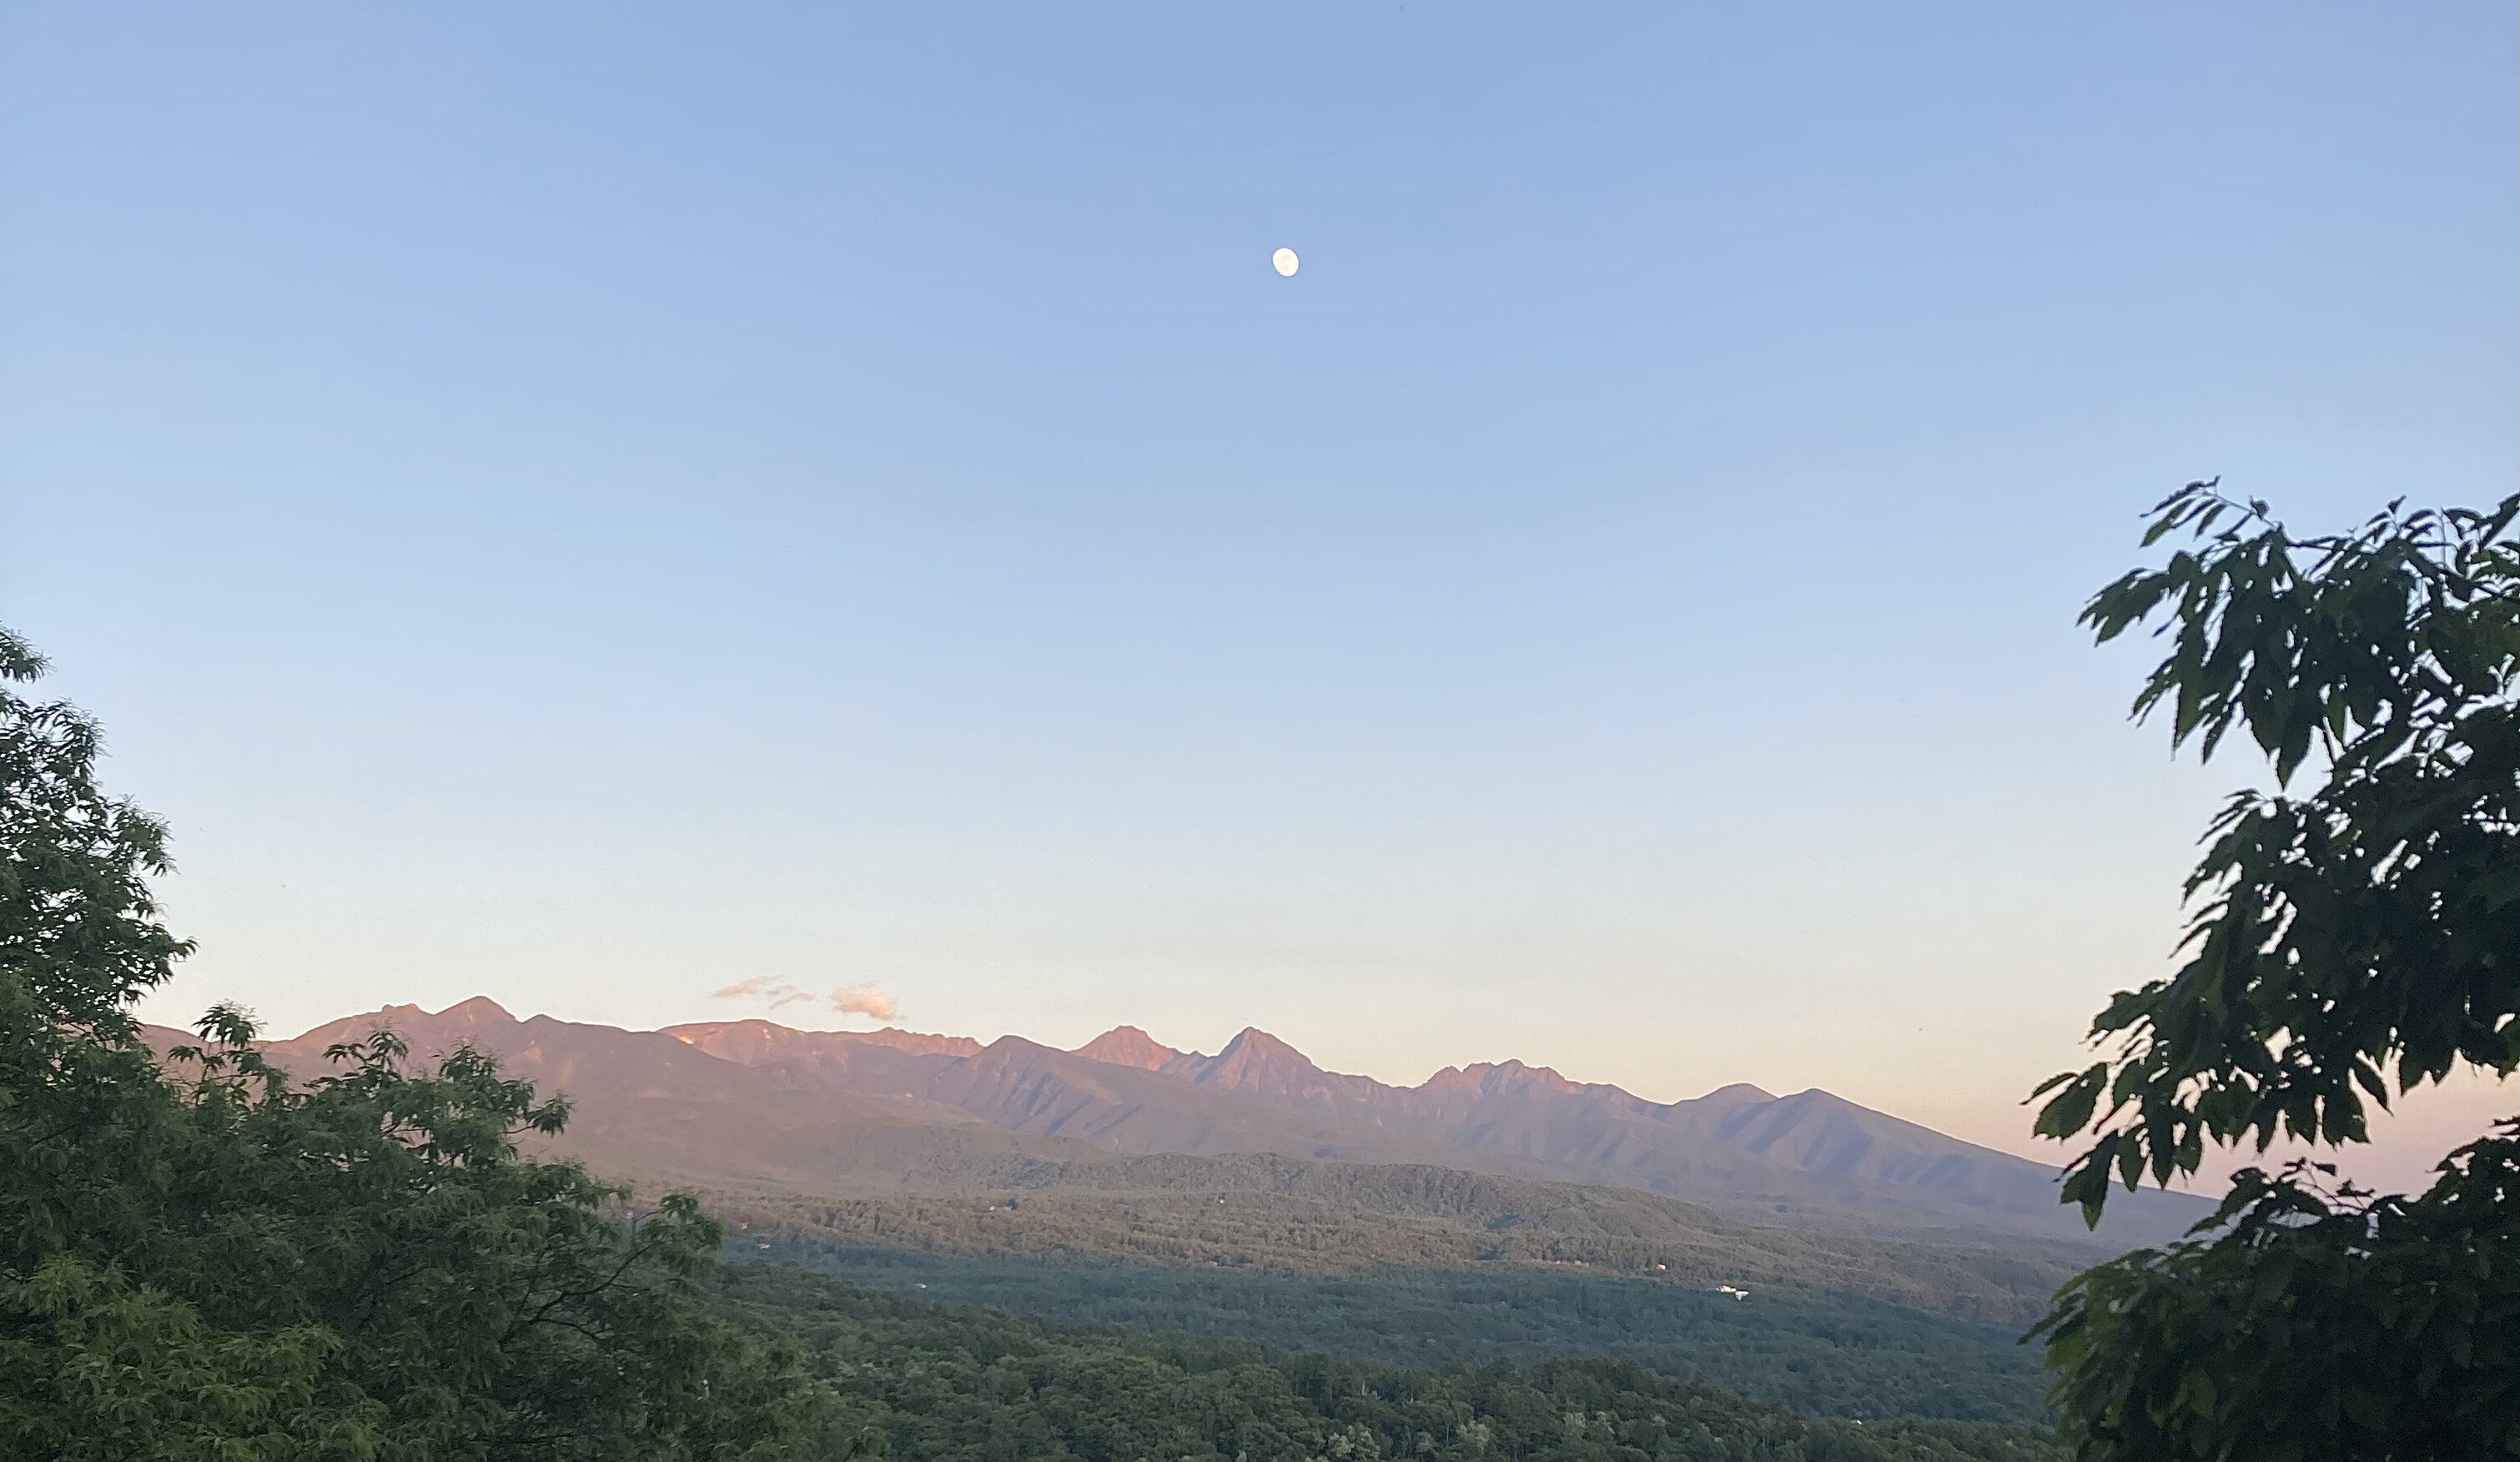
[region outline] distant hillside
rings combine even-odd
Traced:
[[[717,1058],[666,1035],[534,1017],[521,1021],[484,997],[431,1013],[401,1005],[331,1022],[292,1040],[265,1043],[267,1055],[304,1077],[324,1074],[326,1047],[389,1026],[406,1040],[416,1060],[430,1060],[467,1041],[500,1056],[507,1072],[572,1098],[575,1115],[560,1138],[528,1138],[529,1148],[580,1158],[600,1173],[648,1184],[696,1184],[739,1191],[858,1193],[960,1187],[967,1172],[991,1172],[1008,1159],[1054,1162],[1101,1155],[1083,1145],[1010,1132],[951,1107],[853,1093],[779,1060],[752,1065]],[[160,1028],[150,1033],[160,1047],[193,1038]]]
[[[1214,1056],[1171,1050],[1126,1027],[1071,1052],[1010,1037],[994,1042],[904,1032],[802,1032],[756,1019],[638,1033],[537,1016],[520,1022],[486,998],[432,1013],[404,1005],[345,1018],[266,1047],[282,1064],[316,1075],[326,1046],[389,1025],[424,1061],[470,1041],[577,1108],[567,1132],[542,1145],[642,1184],[687,1184],[745,1200],[846,1199],[819,1222],[840,1236],[886,1232],[902,1243],[967,1253],[979,1236],[1019,1249],[1133,1257],[1323,1269],[1339,1253],[1389,1263],[1581,1263],[1695,1274],[1691,1246],[1709,1244],[1744,1275],[1848,1269],[1876,1275],[1831,1285],[1993,1317],[2093,1259],[2093,1241],[2053,1201],[2053,1170],[1958,1141],[1817,1090],[1779,1098],[1743,1085],[1669,1105],[1512,1062],[1445,1071],[1416,1088],[1322,1071],[1284,1042],[1249,1030]],[[2100,1237],[2129,1247],[2185,1226],[2202,1203],[2149,1192]],[[1807,1231],[1752,1268],[1708,1224]],[[1815,1233],[1935,1244],[1932,1262],[1887,1248],[1813,1248]],[[1951,1255],[2002,1249],[2018,1273]],[[1396,1194],[1445,1194],[1436,1208],[1413,1209]]]
[[[1393,1267],[1546,1269],[1713,1290],[1719,1285],[1796,1286],[1863,1296],[1956,1318],[2017,1326],[2037,1317],[2059,1283],[2091,1261],[2087,1250],[2026,1255],[1747,1224],[1693,1205],[1628,1188],[1531,1181],[1422,1166],[1365,1166],[1268,1156],[1155,1156],[1076,1164],[1010,1164],[1000,1185],[959,1194],[900,1194],[854,1198],[716,1194],[710,1205],[736,1227],[739,1243],[793,1254],[856,1246],[1062,1263],[1118,1262],[1242,1273],[1367,1275]]]
[[[1423,1272],[1369,1283],[935,1263],[897,1273],[849,1265],[846,1281],[789,1263],[734,1263],[719,1272],[721,1291],[756,1318],[799,1335],[835,1390],[879,1411],[894,1455],[906,1457],[1141,1457],[1895,1458],[1910,1462],[2047,1462],[2066,1455],[2046,1423],[2036,1359],[2003,1336],[1847,1299],[1740,1305],[1714,1294],[1673,1294],[1573,1276]]]
[[[1414,1088],[1325,1071],[1278,1038],[1247,1028],[1215,1056],[1168,1049],[1132,1027],[1120,1027],[1068,1053],[1011,1037],[973,1052],[914,1048],[904,1033],[810,1033],[810,1061],[839,1089],[938,1102],[1010,1130],[1070,1137],[1112,1152],[1214,1154],[1267,1152],[1366,1163],[1432,1163],[1514,1175],[1641,1187],[1771,1223],[1967,1242],[1986,1231],[2121,1248],[2172,1238],[2210,1210],[2200,1199],[2157,1192],[2122,1196],[2095,1237],[2055,1201],[2057,1170],[1942,1134],[1816,1089],[1781,1097],[1739,1084],[1686,1102],[1653,1103],[1613,1085],[1573,1083],[1552,1070],[1509,1062],[1446,1069]],[[737,1061],[773,1047],[742,1023],[673,1026],[664,1033]],[[776,1047],[804,1055],[808,1032]]]
[[[658,1035],[686,1041],[698,1051],[784,1071],[791,1082],[856,1094],[936,1104],[1013,1132],[1072,1140],[1105,1153],[1213,1155],[1269,1152],[1339,1161],[1446,1164],[1495,1172],[1534,1172],[1533,1164],[1456,1149],[1441,1141],[1333,1113],[1258,1100],[1229,1088],[1212,1088],[1138,1065],[1107,1062],[1009,1036],[968,1054],[917,1049],[897,1033],[794,1033],[770,1041],[745,1023],[671,1027]]]

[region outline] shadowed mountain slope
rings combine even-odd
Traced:
[[[731,1197],[712,1204],[739,1228],[738,1246],[833,1251],[864,1247],[957,1255],[1002,1255],[1048,1263],[1128,1263],[1263,1273],[1364,1276],[1396,1267],[1540,1268],[1710,1289],[1718,1285],[1792,1285],[1855,1294],[1962,1318],[2016,1325],[2036,1317],[2057,1285],[2092,1260],[2089,1251],[2066,1245],[2012,1253],[1757,1225],[1637,1189],[1534,1181],[1427,1166],[1328,1163],[1270,1155],[1208,1158],[1165,1155],[1007,1167],[998,1184],[961,1195],[900,1194],[851,1199]]]
[[[2120,1201],[2095,1237],[2055,1201],[2057,1170],[1947,1136],[1815,1089],[1780,1098],[1742,1083],[1680,1103],[1655,1103],[1609,1085],[1573,1083],[1552,1070],[1510,1061],[1445,1069],[1414,1088],[1323,1070],[1290,1044],[1252,1027],[1214,1055],[1174,1051],[1133,1027],[1119,1027],[1071,1053],[1008,1037],[973,1054],[915,1054],[880,1034],[816,1033],[816,1060],[834,1085],[859,1092],[936,1101],[1012,1130],[1072,1137],[1112,1152],[1215,1154],[1257,1151],[1368,1163],[1423,1162],[1554,1180],[1617,1183],[1699,1202],[1764,1222],[1970,1242],[1973,1231],[2038,1235],[2062,1242],[2125,1247],[2173,1237],[2208,1211],[2201,1199],[2148,1191]],[[744,1060],[720,1026],[669,1028],[669,1033]]]
[[[1147,1070],[1159,1071],[1186,1053],[1161,1045],[1137,1027],[1124,1025],[1115,1028],[1076,1050],[1076,1054],[1108,1064],[1129,1066]]]
[[[1554,1071],[1512,1061],[1442,1070],[1417,1087],[1396,1087],[1368,1078],[1324,1072],[1285,1041],[1248,1028],[1213,1057],[1185,1053],[1162,1069],[1191,1083],[1436,1141],[1460,1150],[1541,1165],[1555,1176],[1626,1183],[1746,1212],[1782,1205],[1794,1221],[1830,1222],[1826,1212],[1796,1214],[1804,1206],[1836,1213],[1835,1221],[1872,1228],[1940,1223],[2042,1233],[2065,1240],[2092,1241],[2075,1215],[2056,1204],[2057,1171],[1879,1113],[1817,1088],[1779,1098],[1745,1083],[1676,1103],[1654,1103],[1613,1085],[1572,1083]],[[2202,1199],[2146,1191],[2114,1204],[2096,1241],[2125,1247],[2172,1238],[2210,1210]]]
[[[1252,1100],[1231,1090],[1211,1090],[1142,1066],[1098,1060],[1010,1036],[966,1054],[913,1048],[882,1034],[795,1033],[763,1039],[724,1026],[675,1026],[659,1034],[732,1060],[756,1060],[786,1068],[798,1083],[819,1082],[834,1090],[940,1105],[1006,1130],[1083,1142],[1105,1152],[1207,1155],[1267,1152],[1339,1161],[1446,1164],[1499,1172],[1524,1172],[1530,1166],[1510,1158],[1460,1151],[1416,1134],[1316,1109]]]
[[[670,1036],[535,1017],[519,1021],[490,999],[476,997],[433,1014],[406,1004],[331,1022],[292,1040],[265,1042],[266,1055],[304,1079],[326,1074],[325,1048],[389,1027],[408,1043],[413,1060],[427,1064],[466,1041],[499,1056],[504,1071],[569,1097],[575,1110],[564,1133],[527,1142],[537,1152],[578,1158],[600,1173],[644,1185],[695,1183],[730,1190],[851,1193],[953,1189],[1010,1160],[1053,1162],[1094,1157],[1094,1150],[1052,1138],[1011,1132],[950,1106],[864,1095],[824,1081],[809,1062],[773,1058],[750,1064],[720,1059]],[[152,1030],[158,1047],[193,1041],[182,1033]]]
[[[1174,1051],[1128,1027],[1068,1052],[1011,1036],[992,1042],[898,1031],[808,1033],[754,1019],[635,1032],[537,1017],[521,1021],[479,997],[434,1013],[404,1005],[340,1020],[266,1047],[276,1060],[306,1075],[321,1074],[324,1047],[388,1024],[426,1060],[468,1041],[501,1056],[508,1070],[573,1098],[577,1114],[566,1133],[546,1146],[618,1176],[737,1191],[872,1196],[1007,1189],[1033,1164],[1088,1165],[1116,1156],[1274,1154],[1321,1162],[1462,1170],[1491,1176],[1624,1186],[1687,1200],[1750,1222],[1960,1245],[2131,1246],[2171,1236],[2206,1211],[2200,1199],[2150,1192],[2118,1202],[2095,1241],[2054,1199],[2055,1170],[1960,1141],[1815,1089],[1780,1098],[1744,1084],[1670,1104],[1511,1061],[1446,1069],[1414,1088],[1322,1070],[1283,1041],[1247,1029],[1215,1055]]]

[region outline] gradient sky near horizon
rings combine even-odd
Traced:
[[[770,1012],[712,990],[878,986],[911,1028],[1077,1043],[1119,1021],[1204,1050],[1257,1023],[1335,1068],[1414,1083],[1441,1065],[1514,1056],[1670,1100],[1734,1081],[1832,1091],[2033,1156],[2022,1094],[2065,1064],[2107,994],[2165,971],[2194,835],[2246,765],[2174,763],[2161,731],[2125,722],[2145,647],[2091,648],[2074,612],[2135,554],[2140,509],[2212,473],[2311,529],[2352,522],[2382,501],[2490,502],[2520,477],[2520,25],[2510,5],[1463,7],[112,6],[26,3],[0,13],[0,616],[55,659],[49,686],[106,723],[112,781],[173,824],[169,913],[202,952],[144,1013],[172,1024],[234,996],[288,1032],[356,1009],[490,995],[517,1011],[637,1026]],[[2509,1089],[2464,1091],[2406,1149],[2428,1160]]]

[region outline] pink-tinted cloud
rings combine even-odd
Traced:
[[[860,1015],[879,1020],[891,1020],[898,1014],[897,999],[871,981],[832,990],[827,997],[832,1006],[842,1013]],[[714,998],[765,1000],[773,1010],[790,1003],[815,1000],[815,994],[792,983],[776,981],[768,977],[752,977],[726,986],[712,993]]]
[[[891,1020],[897,1015],[898,1006],[894,997],[870,981],[834,990],[830,997],[832,1004],[842,1012],[862,1015],[880,1020]]]
[[[714,998],[758,998],[768,1000],[771,1008],[776,1009],[786,1004],[813,999],[811,993],[791,984],[775,982],[765,977],[754,977],[726,986],[713,993]]]

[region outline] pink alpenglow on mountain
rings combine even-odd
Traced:
[[[1185,1053],[1159,1043],[1138,1027],[1123,1025],[1106,1032],[1075,1050],[1076,1054],[1098,1062],[1158,1072]]]
[[[1686,1101],[1660,1102],[1512,1060],[1447,1069],[1415,1087],[1324,1070],[1283,1040],[1247,1028],[1214,1056],[1175,1050],[1124,1025],[1070,1052],[1010,1036],[984,1046],[970,1038],[898,1031],[803,1031],[757,1019],[631,1032],[536,1016],[520,1022],[484,997],[433,1013],[396,1005],[269,1045],[274,1058],[309,1077],[324,1071],[323,1046],[391,1025],[423,1062],[467,1041],[498,1054],[515,1074],[577,1100],[579,1116],[560,1143],[607,1172],[843,1192],[924,1184],[989,1162],[1257,1154],[1631,1187],[1718,1208],[1758,1223],[1950,1235],[1949,1242],[1997,1233],[2092,1244],[2077,1215],[2058,1205],[2056,1169],[1964,1142],[1816,1089],[1779,1097],[1742,1083]],[[2098,1242],[2131,1245],[2172,1238],[2211,1209],[2188,1195],[2143,1192],[2113,1202]]]

